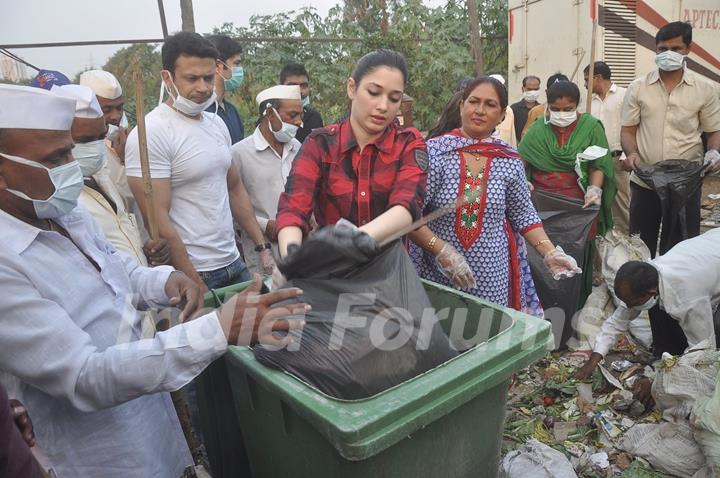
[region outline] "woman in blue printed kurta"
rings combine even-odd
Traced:
[[[503,141],[491,138],[492,130],[501,122],[507,103],[507,93],[503,85],[493,78],[481,77],[469,82],[460,105],[461,127],[427,142],[429,157],[427,189],[424,205],[424,214],[455,203],[459,197],[465,202],[452,213],[439,217],[411,235],[410,254],[421,276],[432,281],[455,287],[492,302],[542,317],[542,308],[535,289],[527,257],[526,240],[537,250],[554,273],[574,270],[573,264],[563,252],[555,248],[547,237],[531,200],[522,162],[517,152]],[[462,270],[470,272],[471,276],[463,274]]]

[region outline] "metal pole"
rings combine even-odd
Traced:
[[[59,47],[84,46],[105,45],[124,44],[147,43],[161,43],[165,40],[161,38],[159,39],[143,39],[121,40],[82,41],[72,42],[37,43],[16,44],[0,45],[0,49],[11,49],[34,48]]]
[[[165,13],[164,9],[163,0],[157,0],[159,13],[160,17],[162,30],[164,39],[168,37],[168,31]]]
[[[484,74],[484,63],[482,47],[482,40],[479,29],[479,15],[476,0],[467,0],[468,13],[469,19],[469,26],[472,52],[475,60],[476,73],[478,76]]]
[[[37,71],[41,70],[40,69],[32,64],[28,62],[16,55],[4,49],[0,49],[0,53],[10,58],[31,68]]]
[[[63,42],[37,43],[9,44],[0,45],[0,49],[13,49],[36,48],[86,46],[105,45],[139,44],[146,43],[164,43],[164,38],[155,38],[151,39],[136,39],[104,40]],[[293,43],[359,43],[363,41],[358,38],[326,37],[234,37],[235,40],[242,43],[272,43],[276,42]],[[491,37],[484,37],[483,40],[503,41],[507,41],[506,36],[495,36]],[[418,41],[430,41],[426,38],[419,38]],[[465,39],[455,39],[459,42]]]
[[[590,60],[588,76],[587,96],[586,107],[586,113],[591,114],[592,98],[593,92],[594,78],[596,51],[596,46],[597,28],[598,24],[597,19],[596,12],[592,11],[593,22],[591,42]],[[592,7],[596,6],[593,3]]]
[[[133,39],[111,40],[82,41],[68,42],[40,43],[8,44],[4,45],[0,45],[0,49],[12,49],[35,48],[84,46],[146,43],[164,43],[164,38],[159,38],[155,39]],[[356,38],[324,37],[238,37],[234,39],[239,42],[246,43],[254,42],[261,43],[281,42],[290,43],[313,43],[317,42],[342,43],[357,43],[363,40]]]
[[[181,11],[182,27],[182,31],[186,31],[195,32],[195,26],[193,9],[192,0],[180,0]]]

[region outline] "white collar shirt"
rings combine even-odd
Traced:
[[[279,198],[284,189],[286,181],[291,169],[293,160],[302,145],[296,139],[284,144],[282,155],[278,154],[270,145],[261,132],[258,126],[251,136],[233,145],[232,150],[233,163],[237,168],[250,197],[254,208],[257,221],[263,231],[264,231],[269,220],[275,220]]]
[[[72,241],[57,232],[39,230],[0,210],[0,282],[3,286],[0,308],[3,312],[3,332],[0,336],[0,369],[20,384],[21,398],[33,419],[38,443],[60,476],[95,477],[147,476],[177,478],[192,461],[168,391],[184,386],[227,348],[217,316],[214,312],[143,339],[142,322],[137,306],[164,306],[168,300],[164,289],[172,268],[165,266],[152,269],[140,266],[129,256],[117,252],[105,239],[99,227],[81,205],[56,221],[67,231]],[[99,272],[87,257],[99,265]]]
[[[715,83],[685,67],[682,79],[679,84],[668,93],[657,69],[633,81],[629,86],[624,100],[622,126],[638,126],[636,137],[641,166],[652,165],[664,160],[677,159],[692,161],[702,161],[703,155],[702,133],[720,131],[720,96]],[[642,187],[648,186],[633,173],[630,180]]]
[[[707,347],[715,348],[715,336],[712,316],[720,304],[720,229],[714,229],[694,238],[681,242],[664,255],[657,258],[650,262],[657,268],[659,276],[659,303],[661,308],[680,324],[687,338],[690,349],[707,340]],[[620,306],[610,318],[605,321],[596,339],[594,351],[604,356],[610,351],[618,335],[628,330],[629,322],[639,316],[640,311]]]
[[[626,89],[618,86],[613,82],[604,99],[594,93],[592,97],[591,114],[602,122],[604,127],[609,146],[611,151],[621,151],[621,145],[620,136],[622,120],[622,110]]]

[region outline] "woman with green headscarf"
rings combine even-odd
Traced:
[[[592,288],[592,265],[595,252],[594,239],[595,235],[603,235],[613,227],[612,206],[616,190],[613,162],[602,123],[587,113],[578,114],[577,109],[580,98],[579,88],[573,82],[557,81],[547,91],[548,101],[545,117],[537,119],[523,137],[518,149],[523,160],[528,164],[528,179],[536,190],[560,194],[584,201],[584,208],[594,204],[600,206],[596,227],[591,230],[583,268],[584,285],[579,307],[583,305]],[[593,160],[586,160],[577,156],[587,150]]]

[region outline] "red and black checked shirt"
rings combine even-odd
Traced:
[[[418,131],[413,128],[402,129],[395,123],[391,124],[377,141],[366,146],[361,154],[348,119],[338,124],[314,130],[304,143],[293,163],[292,169],[286,183],[285,192],[280,196],[277,217],[277,230],[291,226],[300,227],[306,235],[309,230],[309,220],[313,212],[319,227],[331,225],[344,218],[359,226],[366,224],[392,207],[398,205],[405,207],[416,221],[420,218],[424,198],[427,172],[427,152],[425,143]]]

